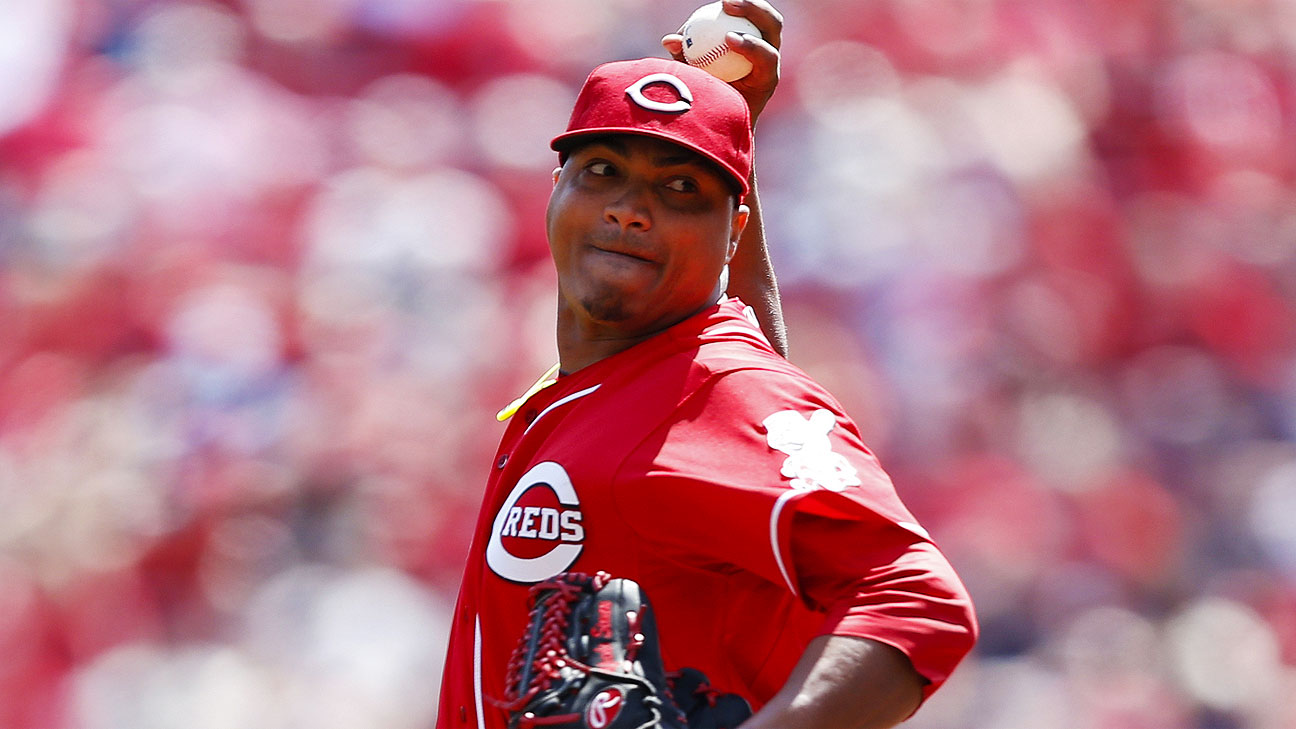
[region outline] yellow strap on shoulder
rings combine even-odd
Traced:
[[[557,375],[559,371],[560,365],[556,363],[521,396],[513,401],[496,415],[498,421],[503,422],[512,417],[522,406],[527,400],[541,390],[557,382]]]

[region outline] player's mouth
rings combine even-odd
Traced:
[[[596,251],[605,254],[631,259],[648,263],[656,263],[655,259],[649,257],[641,252],[635,250],[614,245],[602,244],[593,244],[591,247]]]

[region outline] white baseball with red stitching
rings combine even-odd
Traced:
[[[683,55],[689,64],[703,69],[724,81],[731,82],[746,76],[752,69],[751,62],[741,55],[730,50],[724,40],[727,32],[736,32],[762,38],[761,34],[755,25],[745,18],[729,15],[723,12],[722,2],[713,2],[697,9],[684,24],[681,30],[683,38]]]

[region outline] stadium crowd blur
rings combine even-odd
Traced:
[[[11,1],[0,24],[0,727],[20,729],[413,729],[432,726],[449,611],[486,471],[502,428],[493,415],[553,362],[553,285],[542,222],[555,157],[546,141],[563,127],[578,84],[598,61],[661,54],[657,41],[694,8],[688,0],[46,0]],[[978,650],[909,726],[925,729],[1294,729],[1296,717],[1296,3],[1289,0],[782,0],[787,21],[782,85],[758,129],[758,172],[796,361],[836,393],[973,591],[984,630]]]

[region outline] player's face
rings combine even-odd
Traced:
[[[596,140],[574,149],[556,175],[547,215],[548,237],[564,302],[580,320],[612,336],[639,337],[665,328],[716,302],[721,292],[719,280],[723,267],[733,255],[748,214],[746,206],[734,206],[733,192],[719,172],[692,151],[666,141],[643,136],[619,135]]]

